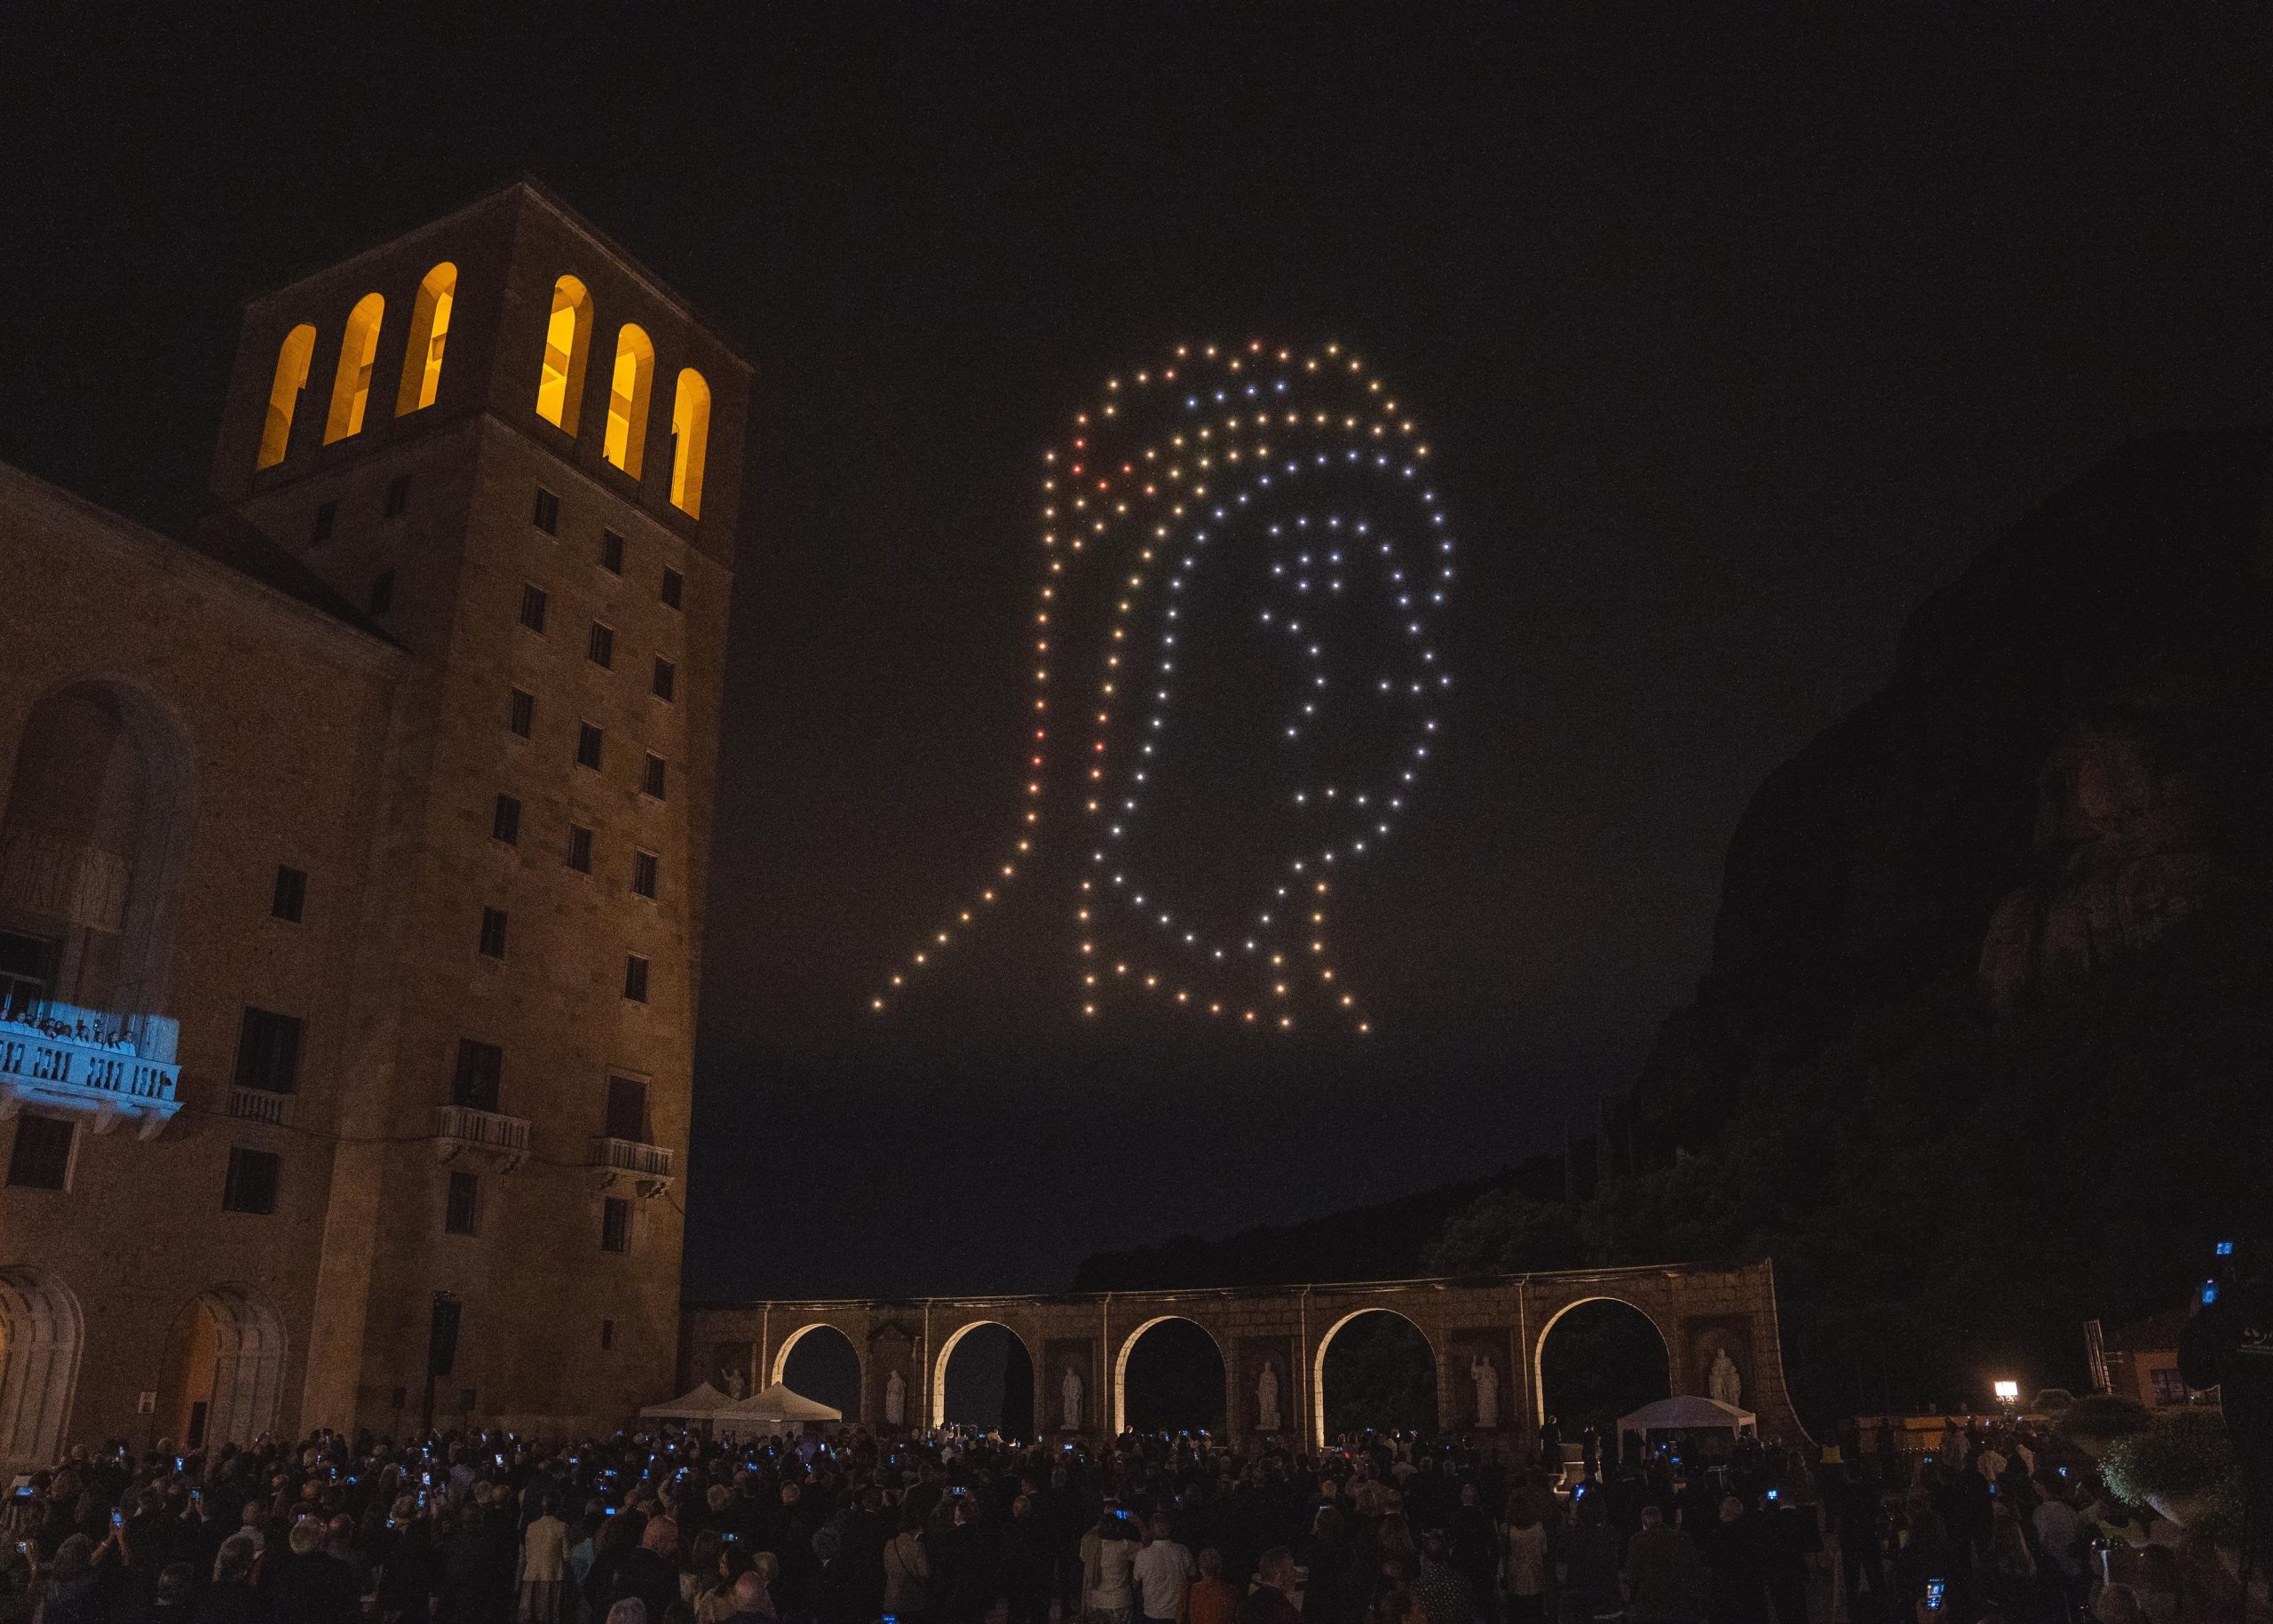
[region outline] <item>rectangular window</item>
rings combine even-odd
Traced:
[[[577,764],[598,771],[601,767],[604,739],[602,729],[595,725],[582,722],[580,725],[576,758]]]
[[[391,611],[396,583],[396,572],[390,569],[379,572],[373,581],[369,593],[369,613],[375,616],[386,614]]]
[[[680,572],[667,566],[662,573],[659,600],[667,606],[675,609],[682,608],[684,579]]]
[[[658,893],[659,859],[655,853],[641,851],[636,852],[632,889],[636,895],[649,899],[654,899]]]
[[[13,1013],[45,998],[54,972],[59,944],[51,939],[14,931],[0,930],[0,1015]]]
[[[533,584],[525,584],[519,612],[519,621],[521,625],[541,635],[544,631],[548,606],[548,594],[542,589]]]
[[[630,1251],[631,1223],[631,1203],[628,1198],[604,1198],[600,1243],[603,1252],[624,1254]]]
[[[558,534],[559,500],[557,495],[539,486],[535,493],[533,517],[533,522],[539,530],[550,535]]]
[[[493,817],[493,839],[507,845],[517,845],[520,821],[521,804],[518,798],[510,795],[501,794],[496,796]]]
[[[60,1191],[67,1189],[75,1126],[70,1119],[47,1116],[29,1112],[19,1112],[6,1182],[10,1186]]]
[[[647,1142],[647,1084],[636,1079],[611,1076],[608,1081],[605,1123],[606,1137],[637,1143]]]
[[[593,663],[604,669],[612,668],[614,636],[613,629],[595,621],[591,625],[588,636],[588,659]]]
[[[611,1319],[602,1319],[600,1329],[600,1344],[602,1351],[608,1351],[613,1350],[614,1340],[614,1321]]]
[[[272,897],[272,916],[281,921],[297,923],[303,919],[308,875],[304,871],[287,866],[280,866],[276,874]]]
[[[286,1095],[293,1091],[304,1031],[301,1018],[247,1005],[243,1012],[234,1081],[237,1086]]]
[[[581,826],[571,826],[566,859],[567,866],[580,873],[590,874],[592,867],[593,830]]]
[[[319,504],[314,511],[310,538],[312,544],[319,544],[330,539],[334,533],[337,504],[336,501],[327,501]]]
[[[449,1174],[445,1217],[445,1231],[450,1233],[471,1235],[478,1234],[479,1177],[471,1171],[452,1170]]]
[[[455,1067],[452,1082],[451,1101],[452,1105],[495,1113],[499,1108],[502,1076],[502,1048],[494,1044],[462,1038],[459,1042]]]
[[[666,764],[662,758],[651,753],[645,757],[642,785],[643,792],[658,800],[664,799],[666,795]]]
[[[624,1000],[645,1004],[648,996],[649,960],[633,954],[627,956],[623,994]]]
[[[388,485],[384,500],[384,517],[388,519],[399,518],[406,511],[411,477],[406,473],[396,476]]]
[[[517,736],[527,739],[531,736],[533,729],[535,697],[528,692],[515,688],[511,690],[509,706],[509,730]]]
[[[653,692],[655,696],[667,701],[675,701],[676,665],[669,660],[658,655],[654,661]]]
[[[625,546],[623,537],[612,530],[604,530],[601,540],[599,560],[602,568],[619,576],[623,571]]]
[[[222,1204],[226,1210],[258,1215],[273,1214],[281,1161],[279,1154],[238,1146],[231,1147]]]
[[[506,956],[507,914],[503,910],[487,907],[483,907],[478,950],[482,955],[502,960]]]

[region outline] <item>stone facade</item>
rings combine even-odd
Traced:
[[[686,1142],[716,747],[749,368],[669,291],[552,198],[520,184],[249,305],[213,466],[218,512],[194,545],[164,539],[0,468],[0,572],[40,589],[0,598],[0,784],[12,784],[0,830],[0,950],[31,966],[6,991],[179,1023],[180,1110],[149,1140],[73,1125],[62,1189],[14,1182],[38,1158],[15,1153],[0,1198],[0,1414],[26,1404],[46,1419],[0,1438],[0,1458],[31,1459],[50,1436],[235,1437],[324,1424],[393,1429],[419,1422],[438,1293],[455,1300],[455,1357],[436,1385],[435,1420],[544,1429],[614,1425],[669,1383],[675,1358],[682,1220],[674,1189]],[[582,289],[573,434],[537,410],[560,278]],[[648,375],[627,393],[614,357],[630,323]],[[249,1009],[294,1022],[287,1066]],[[286,376],[303,325],[315,333],[303,385]],[[445,345],[434,342],[432,289],[448,271]],[[339,402],[361,387],[361,422],[346,433]],[[25,1363],[33,1328],[64,1353]]]
[[[1361,1314],[1382,1310],[1405,1317],[1426,1336],[1437,1373],[1439,1425],[1445,1432],[1477,1430],[1472,1360],[1489,1359],[1496,1374],[1499,1430],[1523,1438],[1544,1417],[1540,1353],[1556,1319],[1580,1303],[1610,1297],[1645,1315],[1666,1342],[1672,1392],[1705,1395],[1715,1357],[1724,1347],[1737,1369],[1743,1406],[1755,1413],[1763,1435],[1795,1442],[1805,1438],[1785,1386],[1771,1264],[1765,1260],[1735,1268],[1678,1265],[1495,1277],[1186,1291],[891,1302],[852,1300],[688,1306],[682,1321],[681,1385],[739,1374],[752,1384],[782,1380],[791,1345],[818,1327],[843,1334],[861,1361],[862,1417],[879,1417],[884,1343],[907,1384],[909,1424],[944,1422],[946,1364],[960,1335],[980,1324],[1002,1324],[1019,1339],[1034,1365],[1039,1428],[1057,1433],[1062,1369],[1076,1368],[1087,1398],[1080,1432],[1100,1438],[1124,1428],[1126,1361],[1141,1335],[1165,1318],[1186,1319],[1206,1329],[1224,1360],[1228,1424],[1236,1434],[1315,1446],[1325,1439],[1324,1360],[1334,1335]],[[1279,1426],[1265,1427],[1259,1389],[1264,1367],[1271,1368]]]

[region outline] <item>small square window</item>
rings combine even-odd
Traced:
[[[620,575],[623,571],[625,546],[623,536],[611,530],[604,530],[601,540],[599,560],[601,567],[612,574]]]
[[[278,1154],[240,1146],[231,1147],[222,1205],[226,1210],[257,1215],[272,1215],[275,1208],[281,1160]]]
[[[593,832],[590,828],[571,825],[566,859],[567,866],[580,873],[590,874],[592,866]]]
[[[6,1181],[10,1186],[60,1191],[67,1189],[75,1128],[71,1120],[27,1112],[19,1112]]]
[[[452,1078],[451,1104],[493,1113],[498,1110],[501,1092],[503,1051],[500,1046],[463,1037],[459,1042],[455,1069]]]
[[[506,955],[506,943],[508,915],[504,910],[486,907],[483,908],[478,950],[483,955],[502,961]]]
[[[630,1251],[631,1224],[631,1203],[628,1198],[604,1198],[600,1243],[603,1252],[624,1254]]]
[[[590,626],[588,637],[588,659],[593,663],[604,669],[611,668],[613,661],[614,632],[612,628],[595,621]]]
[[[659,859],[655,853],[641,851],[636,853],[632,889],[636,895],[649,899],[655,898],[658,891]]]
[[[675,701],[676,665],[669,660],[658,655],[654,661],[653,692],[655,696],[667,701]]]
[[[406,511],[411,476],[406,473],[396,476],[388,485],[384,500],[384,517],[388,519],[399,518]]]
[[[296,924],[303,920],[307,879],[306,872],[287,866],[280,866],[276,874],[272,897],[272,917]]]
[[[331,539],[335,527],[337,504],[336,501],[327,501],[319,504],[314,511],[310,539],[312,544],[319,544]]]
[[[615,1322],[611,1319],[603,1319],[600,1327],[600,1347],[603,1351],[612,1351],[614,1344]]]
[[[445,1217],[445,1232],[469,1235],[478,1234],[479,1195],[479,1177],[469,1171],[451,1170],[449,1174]]]
[[[496,796],[493,816],[493,839],[508,846],[518,844],[522,804],[515,796],[501,794]]]
[[[379,572],[373,580],[369,593],[369,613],[375,616],[386,614],[391,611],[394,595],[397,577],[395,571],[389,569]]]
[[[628,1002],[645,1003],[648,996],[649,960],[633,954],[627,956],[623,995]]]
[[[662,573],[660,593],[660,602],[671,608],[679,610],[682,606],[684,578],[678,570],[666,566]]]
[[[555,493],[540,487],[535,491],[533,521],[536,528],[548,535],[557,535],[558,523],[559,500]]]
[[[641,789],[647,795],[658,800],[666,798],[667,768],[663,758],[651,753],[645,757]]]
[[[533,584],[527,584],[524,587],[519,613],[519,624],[541,635],[544,631],[548,607],[548,594],[542,589]]]
[[[533,730],[535,699],[531,693],[516,688],[511,690],[509,706],[509,729],[513,734],[525,739],[530,737]]]
[[[302,1044],[303,1021],[298,1018],[248,1005],[243,1011],[234,1080],[236,1086],[279,1094],[290,1094],[296,1085],[297,1060]]]
[[[603,729],[589,722],[580,724],[576,758],[577,764],[598,771],[602,765],[604,741]]]

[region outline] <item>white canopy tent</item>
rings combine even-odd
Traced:
[[[1724,1431],[1735,1434],[1756,1430],[1755,1414],[1705,1396],[1678,1396],[1654,1402],[1620,1418],[1618,1426],[1620,1436],[1630,1431],[1646,1438],[1654,1431]]]
[[[734,1401],[706,1380],[691,1391],[668,1402],[646,1406],[640,1411],[641,1417],[647,1420],[710,1421],[730,1408]]]
[[[781,1382],[775,1382],[738,1401],[729,1401],[711,1418],[718,1424],[731,1429],[769,1428],[842,1421],[843,1411],[797,1393]]]

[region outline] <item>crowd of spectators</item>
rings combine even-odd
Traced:
[[[2024,1431],[1958,1431],[1924,1462],[1803,1455],[1745,1441],[1710,1462],[1671,1446],[1572,1460],[1551,1434],[1537,1447],[1371,1434],[1319,1454],[1230,1446],[1201,1434],[1129,1435],[1103,1451],[1065,1441],[1025,1445],[955,1432],[887,1440],[852,1427],[833,1436],[724,1441],[674,1433],[549,1445],[498,1433],[450,1434],[413,1446],[322,1432],[292,1447],[83,1451],[13,1485],[4,1518],[12,1551],[0,1565],[0,1624],[326,1624],[355,1618],[471,1624],[708,1624],[751,1617],[815,1624],[1828,1624],[1828,1605],[1862,1624],[2176,1624],[2186,1611],[2175,1573],[2151,1549],[2119,1575],[2095,1545],[2119,1511]]]

